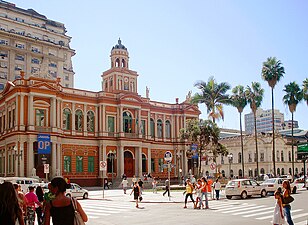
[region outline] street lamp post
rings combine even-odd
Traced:
[[[19,153],[16,147],[15,145],[14,149],[15,161],[17,156],[17,177],[20,176],[20,160],[22,156],[22,150],[20,150]]]
[[[231,153],[227,155],[227,156],[229,160],[229,174],[231,180],[231,165],[233,157],[233,154]]]
[[[181,175],[180,160],[181,156],[181,152],[176,148],[177,154],[176,152],[177,164],[178,175],[179,185],[180,183]]]
[[[114,162],[116,151],[110,151],[110,155],[111,165],[112,179],[112,189],[114,186],[113,180],[114,172]],[[107,181],[108,183],[108,180]]]

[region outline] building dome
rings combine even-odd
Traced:
[[[116,49],[120,49],[127,50],[127,49],[121,42],[120,38],[119,37],[118,44],[116,44],[116,45],[112,47],[112,50]]]

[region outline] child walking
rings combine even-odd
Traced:
[[[278,189],[274,194],[276,201],[274,210],[273,221],[273,225],[281,225],[285,223],[284,215],[283,214],[282,199],[282,195],[280,191]]]
[[[134,182],[134,185],[132,191],[130,195],[132,195],[133,192],[134,194],[134,199],[136,202],[136,208],[139,208],[138,201],[139,196],[140,198],[141,193],[140,188],[137,182]]]

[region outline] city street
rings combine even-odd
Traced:
[[[209,204],[210,210],[203,210],[193,209],[191,202],[187,204],[188,208],[184,210],[184,197],[181,191],[171,193],[172,196],[169,201],[168,197],[163,197],[161,192],[154,194],[146,191],[143,195],[144,200],[140,204],[140,208],[135,208],[135,202],[133,202],[133,197],[128,194],[124,195],[122,190],[105,190],[105,200],[102,199],[102,191],[90,191],[89,199],[80,201],[89,218],[88,224],[114,224],[118,225],[131,223],[136,224],[208,224],[238,224],[243,223],[252,225],[263,224],[271,224],[272,217],[275,201],[273,196],[269,196],[265,198],[255,197],[245,200],[239,198],[235,198],[231,200],[226,200],[223,195],[221,200],[210,200]],[[308,191],[303,190],[294,195],[295,200],[292,204],[292,208],[293,220],[296,225],[307,225],[308,211],[306,201],[308,198]]]

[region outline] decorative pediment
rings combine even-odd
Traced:
[[[58,88],[56,84],[52,83],[43,82],[35,81],[37,82],[33,82],[33,84],[29,86],[32,88],[36,88],[48,90],[54,91],[58,91]]]
[[[200,111],[197,105],[189,104],[191,105],[185,105],[187,106],[183,109],[186,111],[196,112],[200,112]]]
[[[13,82],[9,81],[8,80],[2,92],[1,93],[2,97],[3,96],[11,90],[14,89],[15,85]]]
[[[141,98],[139,96],[130,94],[126,94],[128,95],[124,95],[120,97],[121,102],[122,101],[124,100],[129,101],[138,102],[142,103],[143,102]]]

